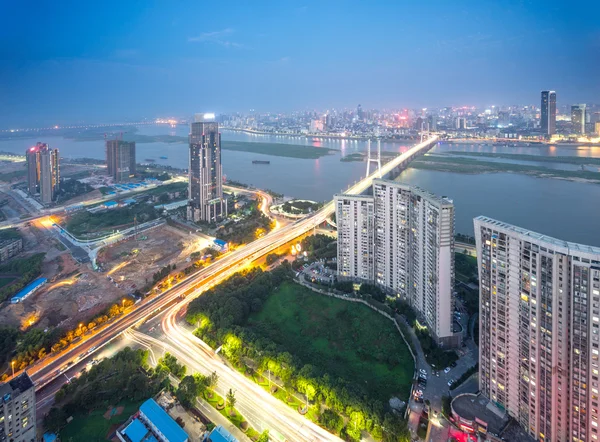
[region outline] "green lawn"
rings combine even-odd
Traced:
[[[122,414],[113,417],[109,420],[105,419],[103,415],[107,411],[107,407],[93,411],[87,415],[75,415],[73,421],[60,431],[60,436],[61,440],[69,442],[97,442],[103,442],[107,440],[108,432],[113,425],[124,423],[131,415],[135,413],[143,401],[138,402],[130,402],[117,404],[124,407]]]
[[[268,299],[260,312],[252,315],[247,326],[261,334],[265,334],[287,351],[297,356],[306,364],[312,364],[328,374],[333,378],[338,377],[366,386],[369,392],[375,397],[386,400],[394,393],[405,399],[408,395],[414,367],[409,351],[392,322],[365,306],[317,294],[300,285],[292,283],[285,283]]]

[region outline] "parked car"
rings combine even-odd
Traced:
[[[424,369],[420,369],[419,372],[423,375],[427,375],[427,371]]]
[[[451,369],[451,367],[448,367],[444,369],[444,373],[447,374]]]
[[[451,387],[453,385],[454,381],[454,379],[453,381],[452,379],[448,381],[448,386]]]

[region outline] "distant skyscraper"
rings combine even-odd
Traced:
[[[198,114],[192,124],[189,139],[190,154],[189,159],[189,188],[188,219],[195,221],[201,221],[214,222],[227,215],[227,201],[223,198],[222,181],[221,148],[221,135],[219,131],[218,123],[214,121],[214,114]]]
[[[566,242],[489,218],[479,217],[474,220],[480,286],[479,371],[480,391],[516,419],[536,441],[597,441],[599,437],[600,327],[600,248]]]
[[[0,384],[0,441],[25,442],[38,441],[36,433],[36,411],[35,388],[27,373],[24,373],[3,384]]]
[[[467,129],[466,128],[467,124],[466,122],[466,118],[462,117],[458,117],[456,120],[456,129],[461,130]]]
[[[586,104],[580,104],[571,106],[571,118],[572,130],[574,134],[578,134],[582,135],[586,133],[585,129],[586,117]]]
[[[453,329],[454,235],[454,209],[452,201],[438,197],[421,189],[386,180],[373,180],[373,196],[336,195],[335,200],[338,235],[338,271],[340,276],[373,282],[392,294],[408,302],[421,316],[436,341],[446,346],[457,346],[461,337],[454,334]]]
[[[107,174],[113,178],[117,182],[122,182],[127,181],[134,177],[136,173],[136,149],[135,142],[129,142],[117,139],[115,140],[106,140],[106,152]]]
[[[43,204],[48,204],[55,200],[59,189],[60,181],[59,158],[58,149],[45,149],[40,152],[40,199]]]
[[[541,91],[541,108],[540,127],[543,134],[550,136],[556,133],[556,91]]]
[[[361,104],[360,103],[357,107],[357,116],[358,120],[363,120],[364,118],[364,116]]]
[[[60,186],[60,177],[59,154],[58,149],[50,149],[48,145],[44,143],[38,142],[35,146],[30,148],[26,151],[28,186],[29,193],[33,195],[40,192],[42,202],[46,204],[50,203],[55,200]]]

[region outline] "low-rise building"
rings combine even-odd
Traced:
[[[47,280],[46,278],[39,278],[24,287],[24,288],[11,298],[11,303],[14,304],[21,302],[26,298],[35,292],[45,284],[46,284]]]
[[[23,248],[22,238],[16,238],[14,239],[0,240],[0,264],[15,256],[21,252]]]
[[[212,430],[203,441],[207,442],[237,442],[239,441],[226,430],[226,429],[219,425]]]
[[[140,406],[139,412],[130,418],[116,433],[118,438],[123,442],[188,442],[189,438],[188,435],[166,411],[153,399],[149,399]]]

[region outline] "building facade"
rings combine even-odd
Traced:
[[[189,197],[188,212],[188,219],[196,222],[199,221],[214,222],[227,216],[227,201],[223,198],[222,179],[221,148],[221,135],[219,131],[218,123],[214,120],[214,114],[200,114],[195,117],[196,121],[192,123],[189,138],[190,153],[189,158],[189,178],[188,193]]]
[[[42,203],[46,204],[50,203],[56,199],[60,186],[60,177],[59,154],[58,149],[52,149],[45,143],[38,142],[34,147],[29,148],[26,152],[28,186],[28,190],[31,195],[40,194],[40,199]]]
[[[584,135],[586,132],[586,104],[579,104],[571,106],[571,118],[572,130],[574,134]]]
[[[374,219],[374,201],[372,197],[356,195],[335,195],[334,200],[336,211],[336,220],[338,227],[338,273],[342,276],[356,279],[373,280],[374,270],[374,243],[373,239]]]
[[[454,209],[452,201],[432,194],[421,189],[386,180],[373,180],[373,196],[339,195],[335,197],[338,232],[338,271],[340,276],[373,282],[383,288],[389,293],[406,301],[417,311],[438,343],[447,346],[459,345],[459,336],[453,332],[454,248]]]
[[[506,410],[535,440],[580,442],[598,440],[599,434],[600,308],[600,249],[563,241],[485,217],[479,217],[474,220],[480,285],[480,390],[498,406]]]
[[[0,441],[23,442],[36,442],[36,411],[35,388],[27,373],[24,373],[5,383],[0,385]]]
[[[118,140],[106,140],[106,152],[107,174],[112,177],[115,182],[124,182],[129,180],[135,176],[136,172],[136,149],[135,142],[129,142],[116,139]]]
[[[23,243],[21,238],[14,238],[10,239],[0,240],[0,264],[19,254],[22,250],[22,243]]]
[[[541,91],[541,102],[540,123],[540,127],[543,134],[550,136],[556,133],[556,91]]]
[[[60,182],[59,157],[58,149],[46,149],[41,151],[39,156],[40,162],[40,182],[39,186],[40,190],[40,199],[43,204],[48,204],[55,200],[58,194]]]

